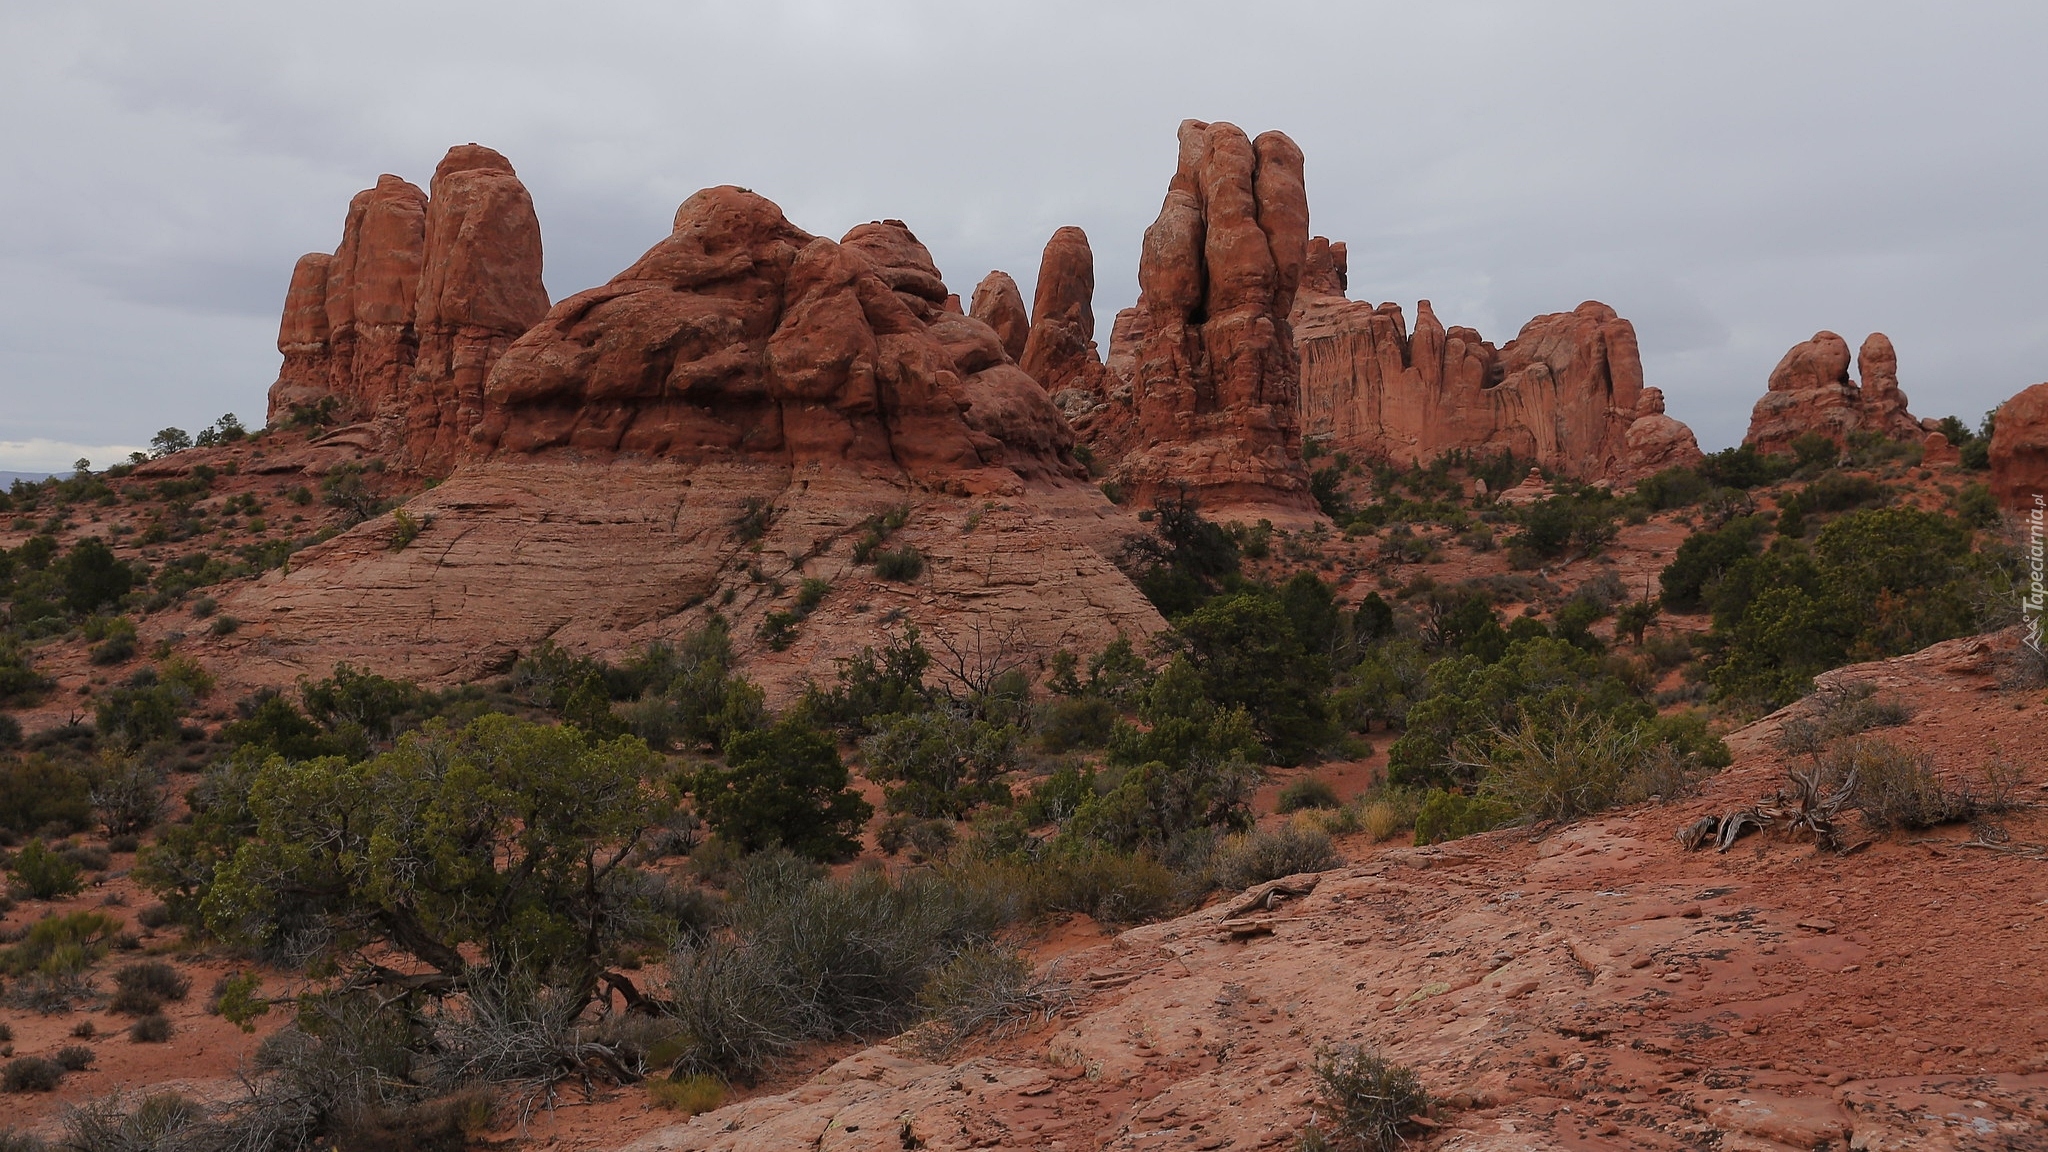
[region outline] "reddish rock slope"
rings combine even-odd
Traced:
[[[1787,765],[1771,738],[1796,707],[1733,736],[1737,760],[1692,801],[1630,808],[1565,827],[1499,832],[1434,847],[1368,851],[1320,879],[1309,896],[1250,914],[1271,932],[1246,938],[1221,929],[1226,905],[1130,932],[1057,964],[1079,999],[1054,1023],[937,1061],[904,1042],[859,1051],[789,1092],[749,1099],[632,1140],[628,1152],[772,1152],[805,1146],[855,1152],[924,1148],[1119,1150],[1291,1147],[1318,1095],[1311,1068],[1318,1046],[1364,1043],[1413,1068],[1444,1106],[1413,1146],[1481,1152],[1851,1148],[1881,1151],[2037,1148],[2048,1107],[2048,1016],[2014,1006],[2044,1002],[2048,868],[2032,848],[2048,831],[2037,807],[2009,820],[2010,842],[1976,842],[1964,827],[1884,839],[1851,856],[1817,853],[1810,844],[1753,834],[1726,854],[1682,852],[1672,832],[1700,815],[1749,805],[1782,785]],[[1985,756],[2030,748],[2047,713],[2037,694],[2001,694],[1995,667],[2011,637],[1954,641],[1899,660],[1831,672],[1827,683],[1867,682],[1919,709],[1921,719],[1898,736],[1949,773],[1974,773]],[[2024,760],[2030,792],[2045,783],[2040,764]]]

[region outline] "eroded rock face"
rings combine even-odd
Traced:
[[[1511,452],[1581,479],[1628,480],[1701,458],[1695,438],[1688,427],[1665,414],[1662,391],[1645,387],[1633,326],[1604,304],[1590,301],[1571,312],[1536,317],[1505,347],[1497,348],[1469,327],[1444,327],[1427,300],[1419,302],[1412,335],[1399,306],[1346,299],[1346,246],[1317,237],[1311,244],[1293,326],[1302,362],[1302,431],[1356,456],[1419,465],[1454,450],[1484,453]]]
[[[269,420],[287,419],[294,409],[326,406],[342,421],[388,420],[393,427],[387,448],[416,466],[444,471],[479,416],[482,381],[499,354],[546,311],[539,226],[530,198],[507,159],[489,148],[472,144],[451,147],[434,174],[431,195],[388,173],[352,200],[339,247],[332,255],[308,254],[295,267],[278,341],[285,362],[269,396]]]
[[[1998,409],[1989,450],[1992,490],[2004,507],[2025,514],[2048,502],[2048,382],[2023,390]]]
[[[481,417],[484,377],[512,342],[546,315],[550,303],[542,280],[542,249],[539,223],[530,196],[508,161],[493,149],[473,144],[452,148],[437,167],[430,187],[423,259],[417,301],[418,355],[406,406],[407,442],[416,457],[439,465],[452,461]]]
[[[700,191],[679,208],[672,234],[608,284],[565,299],[511,347],[489,376],[470,454],[483,457],[549,451],[696,458],[729,453],[801,467],[828,466],[955,491],[1004,491],[1023,479],[1075,477],[1071,435],[1039,385],[1012,363],[995,328],[945,307],[950,294],[922,243],[898,220],[861,224],[836,243],[795,228],[772,202],[740,188],[720,187]]]
[[[1873,431],[1892,438],[1919,437],[1925,430],[1907,410],[1907,398],[1899,387],[1896,353],[1888,337],[1876,332],[1866,338],[1856,358],[1862,378],[1861,386],[1849,377],[1851,357],[1847,341],[1831,331],[1823,331],[1790,349],[1770,374],[1766,393],[1755,405],[1745,442],[1764,452],[1789,452],[1795,439],[1813,432],[1845,445],[1853,434]]]
[[[388,173],[351,200],[340,245],[327,263],[321,301],[326,330],[324,355],[301,343],[295,350],[303,371],[324,358],[327,380],[326,392],[344,420],[362,419],[399,395],[413,368],[417,347],[414,325],[416,296],[424,249],[427,196],[416,186]],[[288,295],[287,312],[310,307],[311,264],[303,257],[293,279],[300,292]],[[304,395],[312,375],[308,371],[297,390]],[[299,271],[307,274],[308,282],[299,285]]]
[[[1284,133],[1266,132],[1254,140],[1234,125],[1190,120],[1181,125],[1179,163],[1158,217],[1145,234],[1140,256],[1140,303],[1118,321],[1112,350],[1129,352],[1115,367],[1132,386],[1128,413],[1100,421],[1109,443],[1128,443],[1116,471],[1139,502],[1184,492],[1209,506],[1256,505],[1312,509],[1299,456],[1300,364],[1289,319],[1309,244],[1302,153]]]

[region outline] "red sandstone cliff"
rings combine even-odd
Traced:
[[[1582,479],[1628,480],[1701,458],[1689,428],[1665,414],[1661,390],[1646,388],[1633,326],[1604,304],[1588,301],[1573,311],[1536,317],[1505,347],[1497,348],[1472,328],[1442,326],[1427,300],[1419,303],[1412,335],[1399,306],[1348,300],[1345,246],[1318,237],[1311,243],[1302,293],[1294,309],[1294,334],[1301,353],[1302,432],[1359,457],[1423,464],[1453,450],[1489,453],[1507,451]]]

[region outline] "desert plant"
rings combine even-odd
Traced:
[[[725,1084],[713,1075],[696,1074],[688,1075],[652,1077],[647,1082],[648,1093],[652,1102],[658,1107],[692,1116],[715,1109],[723,1103],[726,1093]]]
[[[64,1070],[71,1072],[82,1071],[90,1067],[96,1061],[96,1054],[92,1048],[84,1045],[69,1045],[59,1049],[52,1059]]]
[[[153,827],[161,816],[165,803],[162,788],[162,774],[156,767],[134,758],[120,758],[110,762],[100,772],[91,789],[90,800],[96,815],[110,836],[136,835]]]
[[[160,1013],[150,1013],[139,1018],[129,1027],[129,1036],[135,1043],[165,1043],[171,1038],[174,1029],[170,1020]]]
[[[1858,809],[1867,825],[1878,831],[1922,829],[1970,820],[1978,814],[1979,802],[1968,784],[1946,781],[1936,772],[1931,759],[1879,738],[1865,737],[1844,741],[1822,761],[1822,779],[1856,781],[1850,805]]]
[[[76,1152],[138,1152],[162,1150],[194,1150],[216,1146],[234,1146],[225,1139],[216,1145],[200,1137],[218,1135],[208,1130],[206,1112],[200,1105],[177,1093],[163,1092],[146,1095],[132,1110],[120,1094],[83,1104],[66,1115],[64,1148]]]
[[[61,1080],[64,1069],[53,1061],[42,1057],[24,1056],[15,1058],[0,1068],[0,1091],[12,1093],[54,1091]]]
[[[1341,802],[1334,789],[1327,781],[1315,776],[1307,776],[1291,782],[1282,789],[1276,801],[1276,810],[1283,815],[1306,809],[1332,809],[1340,807]]]
[[[1427,1110],[1430,1100],[1414,1071],[1358,1045],[1321,1050],[1314,1066],[1319,1095],[1315,1108],[1329,1137],[1337,1147],[1357,1152],[1388,1152],[1406,1144],[1403,1134],[1414,1118]]]
[[[170,965],[162,961],[142,961],[124,965],[114,975],[116,992],[109,1006],[110,1011],[135,1016],[145,1016],[158,1012],[165,1001],[182,1001],[189,992],[189,980]]]
[[[1219,844],[1211,857],[1210,868],[1216,885],[1226,891],[1241,890],[1265,881],[1299,873],[1323,872],[1341,865],[1342,861],[1332,847],[1329,834],[1321,829],[1304,824],[1290,823],[1271,830],[1260,830],[1228,837]]]
[[[40,840],[32,840],[15,855],[11,868],[24,893],[34,899],[47,901],[76,893],[81,887],[79,865],[60,852],[52,850]]]
[[[877,550],[873,555],[874,570],[878,578],[898,582],[912,582],[922,574],[925,564],[924,556],[915,546],[906,544],[898,548]]]
[[[1013,949],[988,942],[969,946],[934,973],[918,997],[928,1019],[925,1049],[942,1055],[969,1037],[985,1032],[999,1037],[1033,1020],[1048,1020],[1074,999],[1066,984],[1050,975],[1035,977],[1031,963]]]

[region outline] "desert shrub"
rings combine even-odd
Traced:
[[[729,933],[681,944],[671,958],[670,1011],[680,1031],[673,1068],[684,1073],[752,1074],[804,1040],[880,1034],[898,1029],[915,1015],[917,998],[930,978],[963,949],[984,939],[1016,913],[1007,897],[927,873],[893,880],[878,870],[862,870],[845,879],[816,879],[802,861],[785,853],[753,857],[742,866],[728,920]]]
[[[1045,751],[1055,754],[1081,748],[1100,748],[1109,740],[1116,717],[1115,707],[1109,700],[1096,696],[1050,699],[1040,707],[1037,726],[1040,745]]]
[[[163,812],[162,774],[155,766],[133,758],[116,758],[103,766],[94,779],[89,796],[95,814],[110,836],[131,836],[148,830],[156,824]]]
[[[1823,688],[1809,696],[1802,714],[1789,718],[1781,725],[1776,742],[1781,750],[1794,755],[1817,755],[1838,739],[1882,727],[1895,727],[1908,723],[1912,717],[1912,709],[1896,696],[1878,696],[1874,685],[1854,684],[1836,688]]]
[[[85,827],[92,815],[91,783],[83,773],[69,763],[40,754],[0,758],[0,827],[19,835],[54,826],[68,833]]]
[[[1682,542],[1671,563],[1660,574],[1663,607],[1673,612],[1694,612],[1706,606],[1706,590],[1730,568],[1757,553],[1764,526],[1762,519],[1752,516],[1733,519],[1717,528],[1695,532]]]
[[[1214,884],[1225,891],[1241,890],[1265,881],[1300,873],[1320,872],[1341,866],[1342,860],[1333,849],[1329,833],[1316,827],[1291,822],[1271,830],[1259,830],[1227,837],[1214,850],[1209,865]]]
[[[116,993],[109,1006],[109,1011],[136,1016],[145,1016],[157,1012],[165,1001],[182,1001],[189,992],[189,980],[170,965],[161,961],[144,961],[125,965],[114,974]]]
[[[1304,633],[1334,631],[1334,620],[1321,627],[1298,625],[1283,596],[1243,593],[1213,600],[1178,620],[1171,639],[1197,674],[1203,698],[1221,709],[1242,708],[1263,744],[1280,764],[1299,763],[1327,738],[1328,720],[1325,698],[1331,681],[1328,659],[1304,640]],[[1313,603],[1295,606],[1305,615],[1313,611]],[[1311,575],[1308,582],[1327,592]]]
[[[868,564],[876,549],[907,522],[910,510],[905,504],[892,509],[885,513],[868,517],[861,525],[862,534],[857,540],[852,550],[852,559],[855,564]]]
[[[92,1048],[82,1045],[69,1045],[61,1048],[55,1053],[53,1059],[64,1071],[71,1072],[82,1071],[90,1067],[96,1061],[96,1054]]]
[[[1323,1127],[1336,1146],[1351,1152],[1390,1152],[1407,1144],[1403,1134],[1411,1127],[1411,1119],[1427,1111],[1430,1099],[1414,1071],[1357,1045],[1319,1051],[1314,1067],[1319,1092],[1315,1108]]]
[[[1008,790],[999,778],[1013,763],[1018,732],[1013,726],[998,726],[947,707],[886,719],[860,745],[868,776],[884,785],[885,806],[891,811],[928,819],[936,817],[963,818],[981,804],[1008,799]]]
[[[1519,813],[1511,804],[1494,798],[1434,789],[1423,800],[1413,822],[1415,844],[1430,844],[1496,829],[1516,819]]]
[[[726,743],[724,765],[709,764],[688,779],[688,786],[707,825],[720,837],[750,851],[780,845],[814,860],[842,859],[857,850],[856,833],[872,813],[872,806],[849,788],[849,776],[830,737],[796,719],[786,719],[767,729],[736,733]]]
[[[1193,610],[1240,571],[1241,547],[1228,531],[1200,516],[1198,504],[1190,499],[1161,500],[1153,510],[1153,534],[1127,537],[1118,563],[1164,616],[1171,618]]]
[[[85,537],[76,542],[58,566],[63,585],[65,603],[73,612],[88,613],[119,600],[134,583],[134,574],[126,563],[116,558],[105,542],[96,537]]]
[[[216,1145],[209,1138],[222,1135],[209,1127],[206,1112],[200,1105],[174,1092],[146,1094],[131,1110],[120,1094],[92,1101],[71,1110],[66,1116],[63,1148],[77,1152],[142,1152],[198,1150]]]
[[[1823,760],[1823,778],[1845,782],[1853,773],[1855,782],[1851,803],[1874,831],[1917,830],[1972,820],[1979,813],[1979,803],[1968,783],[1950,783],[1936,773],[1931,758],[1880,738],[1862,737],[1843,742]]]
[[[935,1036],[927,1035],[924,1047],[942,1055],[973,1035],[986,1033],[1000,1036],[1033,1019],[1047,1019],[1072,999],[1065,986],[1055,979],[1034,977],[1031,963],[1011,947],[979,942],[963,950],[935,972],[920,993],[918,1001]]]
[[[76,1039],[93,1039],[97,1034],[97,1027],[91,1019],[86,1019],[73,1026],[70,1034]]]
[[[910,582],[915,580],[923,573],[925,562],[923,555],[916,547],[908,544],[894,549],[879,549],[872,556],[876,576],[881,579],[899,582]]]
[[[1519,512],[1522,529],[1514,545],[1544,559],[1554,559],[1569,553],[1592,556],[1615,537],[1618,509],[1607,493],[1594,489],[1581,490],[1541,500],[1527,506]]]
[[[36,974],[51,976],[71,975],[81,972],[104,957],[120,927],[120,922],[107,914],[93,911],[76,911],[42,918],[30,926],[19,942],[0,952],[0,969],[15,977]]]
[[[765,615],[757,631],[757,636],[773,651],[783,651],[792,646],[797,637],[797,626],[803,617],[793,611],[771,611]]]
[[[733,534],[740,542],[749,543],[761,539],[766,533],[776,513],[771,501],[760,497],[749,497],[744,500],[740,514],[733,520]]]
[[[797,713],[819,723],[865,732],[882,718],[923,711],[932,705],[935,694],[924,682],[933,660],[930,651],[924,647],[916,626],[908,626],[880,649],[865,647],[858,655],[839,659],[835,687],[828,691],[812,686],[802,699]]]
[[[151,1013],[142,1016],[133,1022],[128,1031],[131,1040],[137,1043],[163,1043],[170,1039],[174,1030],[171,1021],[160,1013]]]
[[[1569,712],[1555,726],[1539,727],[1526,723],[1492,741],[1480,787],[1483,796],[1503,802],[1519,814],[1538,820],[1571,820],[1609,808],[1643,787],[1635,782],[1659,765],[1658,744],[1645,726],[1619,723],[1608,717]]]
[[[42,840],[32,840],[15,854],[10,869],[23,894],[38,900],[51,900],[74,894],[81,889],[81,867],[61,852],[51,850]]]
[[[31,1133],[20,1132],[10,1127],[0,1129],[0,1152],[48,1152],[50,1146],[44,1139]],[[83,1144],[77,1147],[88,1147]]]
[[[715,1076],[699,1074],[689,1075],[652,1077],[647,1082],[648,1093],[652,1102],[658,1107],[692,1116],[715,1109],[723,1103],[727,1092],[724,1083]]]
[[[1126,852],[1076,839],[1035,861],[1011,880],[1026,897],[1030,911],[1080,913],[1109,924],[1139,922],[1157,918],[1178,904],[1182,888],[1172,869],[1148,852]]]
[[[1326,781],[1316,776],[1306,776],[1291,782],[1282,789],[1277,798],[1276,810],[1283,814],[1309,809],[1330,809],[1340,807],[1341,802],[1334,788]]]
[[[474,947],[489,965],[584,971],[610,952],[638,895],[617,866],[655,817],[654,793],[647,780],[660,761],[633,736],[599,742],[572,727],[540,725],[493,713],[455,729],[439,719],[400,737],[393,750],[354,764],[333,756],[297,763],[272,756],[253,772],[247,802],[255,827],[216,867],[200,905],[209,928],[229,941],[275,947],[300,933],[326,942],[320,956],[337,964],[355,961],[373,967],[363,953],[395,949],[453,981],[465,978],[473,962],[461,950]]]
[[[715,612],[703,625],[674,644],[651,645],[624,670],[636,683],[640,698],[625,710],[629,728],[658,749],[680,743],[700,749],[721,747],[734,733],[762,726],[766,713],[762,690],[736,673],[728,622]]]
[[[110,621],[100,637],[90,637],[92,629],[88,628],[88,637],[99,640],[89,651],[89,659],[92,664],[102,666],[123,663],[133,658],[137,650],[137,636],[134,624],[123,616]]]
[[[46,1058],[31,1056],[12,1058],[0,1071],[0,1090],[12,1093],[54,1091],[61,1080],[64,1070],[60,1065]]]

